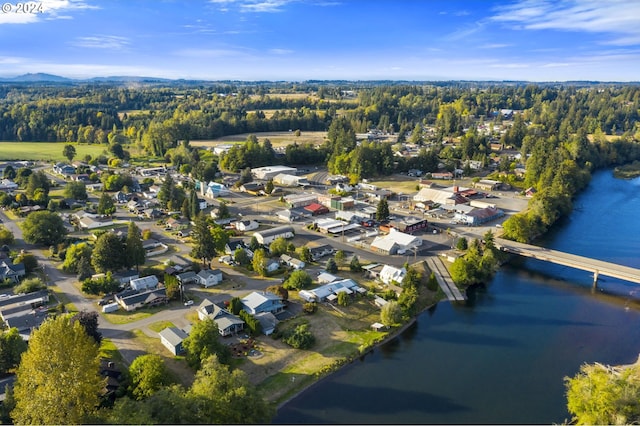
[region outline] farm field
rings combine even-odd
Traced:
[[[273,147],[277,147],[286,146],[295,142],[299,144],[306,143],[321,144],[324,142],[327,132],[325,131],[303,131],[300,136],[295,136],[294,132],[283,131],[281,132],[269,132],[249,133],[234,135],[230,135],[219,138],[213,140],[191,141],[189,145],[201,147],[211,147],[222,144],[233,144],[246,141],[247,137],[253,133],[261,143],[267,137],[271,142]]]
[[[66,143],[62,142],[0,142],[0,160],[17,160],[40,161],[66,161],[66,158],[62,155],[63,149]],[[104,153],[106,146],[100,145],[72,144],[76,149],[76,159],[81,159],[88,154],[94,157]]]

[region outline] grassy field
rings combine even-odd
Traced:
[[[286,146],[295,142],[299,144],[305,143],[322,144],[326,136],[326,131],[303,131],[300,136],[295,136],[293,132],[284,131],[282,132],[265,132],[253,133],[261,143],[265,138],[269,139],[274,147]],[[246,141],[250,133],[245,134],[231,135],[212,140],[198,141],[191,141],[190,145],[195,146],[210,147],[222,144],[232,144]]]
[[[62,155],[63,149],[66,143],[60,142],[0,142],[0,160],[16,160],[37,161],[41,160],[46,161],[66,161],[66,158]],[[76,159],[81,159],[88,154],[95,157],[104,153],[105,145],[87,145],[73,144],[76,150]]]

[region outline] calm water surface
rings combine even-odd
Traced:
[[[489,285],[472,293],[467,303],[460,305],[443,302],[421,315],[418,321],[402,335],[314,386],[284,406],[275,418],[274,423],[470,424],[559,423],[569,418],[565,403],[563,377],[575,375],[582,363],[595,361],[612,364],[630,363],[636,360],[640,352],[640,311],[636,302],[640,297],[640,287],[610,278],[600,279],[598,291],[591,291],[592,278],[588,273],[532,260],[522,260],[503,267]],[[640,180],[615,180],[609,171],[595,174],[590,186],[576,201],[576,211],[538,245],[640,268]]]

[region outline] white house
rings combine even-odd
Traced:
[[[398,231],[392,228],[388,235],[376,237],[371,245],[371,250],[387,254],[403,254],[407,251],[422,246],[422,239],[418,237]]]
[[[252,174],[256,179],[263,180],[267,180],[272,179],[276,176],[281,173],[286,173],[295,175],[297,172],[297,168],[290,167],[286,166],[268,166],[264,167],[254,168],[250,170]]]
[[[197,308],[198,316],[199,320],[212,319],[218,327],[220,335],[227,336],[234,334],[240,331],[244,328],[244,321],[232,314],[227,310],[222,308],[211,301],[205,298]]]
[[[197,277],[199,284],[206,288],[219,284],[223,279],[222,271],[218,269],[209,270],[205,269],[198,272]]]
[[[404,267],[398,268],[388,265],[384,265],[382,269],[379,274],[379,277],[382,282],[386,284],[397,283],[395,284],[400,284],[404,278],[407,272]]]
[[[10,191],[14,190],[18,188],[18,184],[17,184],[9,179],[4,179],[0,180],[0,190],[5,190]]]
[[[281,254],[280,259],[283,264],[296,270],[300,270],[304,268],[306,265],[304,261],[294,258],[286,254]]]
[[[253,220],[244,220],[240,221],[234,222],[235,229],[242,232],[245,232],[257,229],[259,226],[258,222]]]
[[[130,283],[130,287],[134,290],[138,291],[143,290],[156,288],[159,283],[158,278],[154,275],[147,276],[131,280]]]
[[[286,226],[282,226],[257,232],[253,234],[256,238],[259,243],[263,245],[268,245],[276,239],[281,237],[286,239],[295,237],[294,231],[293,227],[285,225]]]

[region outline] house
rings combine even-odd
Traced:
[[[253,235],[261,245],[268,245],[275,240],[282,237],[286,239],[293,238],[295,234],[292,226],[285,225],[283,226],[256,232]]]
[[[154,275],[151,275],[139,278],[130,280],[130,286],[132,290],[138,291],[152,289],[158,287],[159,282],[157,277]]]
[[[209,206],[208,202],[204,199],[200,198],[197,198],[197,200],[198,206],[201,211],[207,209]]]
[[[115,295],[115,300],[127,311],[133,311],[139,308],[147,306],[156,306],[162,304],[167,304],[169,300],[166,294],[166,288],[161,287],[155,289],[145,290],[141,292],[134,290],[126,290]]]
[[[500,209],[489,207],[479,209],[475,208],[469,212],[456,212],[453,219],[458,221],[471,226],[476,226],[500,218],[504,216],[504,212]]]
[[[9,179],[4,179],[0,180],[0,190],[8,191],[12,191],[18,188],[18,184],[17,184]]]
[[[325,206],[321,204],[317,203],[313,203],[303,207],[305,208],[303,209],[308,211],[314,216],[325,214],[329,213],[329,209]]]
[[[260,182],[249,182],[240,186],[240,191],[243,192],[253,195],[260,195],[261,191],[264,191],[265,186],[264,183]]]
[[[390,226],[402,232],[407,233],[413,233],[419,231],[428,229],[428,223],[427,219],[412,217],[403,217],[403,220],[394,220],[389,222],[389,226]]]
[[[436,179],[449,180],[453,179],[453,173],[449,172],[438,172],[436,173],[432,173],[431,176],[432,179]]]
[[[343,280],[331,282],[311,290],[302,290],[298,292],[301,298],[309,302],[315,301],[316,302],[321,302],[329,299],[333,294],[334,298],[338,292],[344,292],[348,294],[352,294],[360,288],[356,282],[350,279],[345,279]]]
[[[422,172],[421,170],[417,169],[409,169],[408,172],[408,176],[411,177],[421,177],[423,173]]]
[[[107,379],[101,396],[104,398],[108,398],[111,402],[115,401],[116,393],[121,386],[124,378],[123,374],[115,364],[115,363],[107,359],[101,359],[100,364],[100,369],[99,374]]]
[[[342,279],[338,277],[325,271],[325,272],[320,273],[317,277],[317,281],[322,284],[329,283]]]
[[[264,312],[268,312],[275,314],[284,310],[285,306],[282,302],[281,297],[269,292],[253,292],[241,300],[244,310],[250,314],[255,315]]]
[[[58,163],[53,166],[53,171],[56,173],[61,174],[66,176],[70,176],[76,173],[76,169],[72,166],[67,164],[62,163]]]
[[[529,198],[532,198],[535,194],[537,192],[535,188],[534,187],[530,187],[525,190],[525,196]]]
[[[102,218],[90,215],[83,215],[78,221],[79,226],[83,229],[87,229],[88,230],[93,229],[110,226],[114,224],[113,220],[109,218]]]
[[[7,328],[17,328],[21,336],[26,340],[28,340],[32,330],[38,328],[48,316],[48,311],[44,307],[49,301],[49,290],[41,290],[25,294],[13,295],[4,295],[0,296],[0,317]]]
[[[228,189],[225,185],[215,182],[211,181],[206,185],[204,185],[204,182],[200,182],[201,195],[205,196],[209,198],[213,198],[230,193]]]
[[[473,183],[474,187],[479,189],[486,190],[495,190],[499,188],[501,184],[501,182],[499,181],[487,179],[482,179],[477,182]]]
[[[269,273],[273,273],[277,271],[280,267],[280,262],[279,262],[275,260],[271,259],[272,260],[268,260],[265,268],[268,274]]]
[[[267,336],[271,335],[274,331],[279,321],[272,313],[268,312],[264,312],[257,314],[253,317],[258,320],[261,326],[262,333]]]
[[[5,258],[0,260],[0,280],[4,280],[8,279],[12,281],[17,284],[20,280],[26,274],[25,267],[23,263],[18,263],[14,264],[9,258]]]
[[[162,216],[162,212],[154,208],[148,208],[143,211],[143,213],[147,218],[154,219],[158,218]]]
[[[320,245],[322,246],[312,247],[309,248],[312,260],[315,261],[323,257],[334,253],[334,248],[329,245]]]
[[[126,286],[124,285],[130,284],[131,280],[138,279],[140,274],[136,271],[132,270],[127,270],[129,271],[124,271],[113,274],[112,277],[117,280],[118,280],[121,286]]]
[[[300,270],[304,268],[306,264],[305,263],[304,261],[294,258],[286,254],[282,254],[280,257],[280,261],[285,265],[296,270]]]
[[[301,208],[309,205],[318,202],[318,194],[302,193],[296,193],[294,194],[290,194],[284,197],[285,203],[291,208]]]
[[[248,254],[251,253],[252,258],[253,254],[245,242],[246,241],[240,240],[236,240],[234,241],[230,241],[226,244],[225,245],[225,253],[229,255],[233,255],[238,248],[241,248],[248,252]]]
[[[461,195],[458,187],[440,189],[423,187],[412,199],[416,202],[430,202],[442,205],[450,205],[465,204],[469,202],[467,198]]]
[[[243,232],[245,232],[257,229],[259,226],[258,222],[253,220],[244,220],[240,221],[234,222],[236,230]]]
[[[129,196],[123,192],[121,191],[117,191],[113,196],[114,201],[119,204],[123,204],[128,202],[129,200]]]
[[[196,275],[198,283],[202,286],[206,288],[219,284],[223,279],[223,275],[221,270],[217,269],[203,269]]]
[[[388,265],[384,265],[382,269],[379,274],[379,278],[384,284],[388,284],[395,283],[400,284],[406,275],[407,272],[405,268],[398,268]]]
[[[309,184],[307,178],[303,176],[298,176],[290,174],[285,173],[281,173],[273,177],[273,183],[277,185],[293,187],[298,186],[304,186]]]
[[[228,336],[243,330],[245,324],[243,320],[221,307],[215,304],[208,299],[204,299],[198,307],[197,310],[199,320],[204,320],[208,318],[214,321],[218,327],[219,332],[221,336]]]
[[[180,329],[176,327],[168,327],[161,331],[159,334],[161,342],[172,354],[177,355],[181,354],[184,350],[182,345],[184,340],[188,337],[187,333]]]
[[[300,219],[306,216],[307,215],[302,214],[296,210],[291,209],[287,209],[285,210],[279,211],[275,213],[276,216],[278,220],[282,222],[289,223]]]
[[[290,167],[286,166],[268,166],[264,167],[255,168],[251,169],[251,174],[257,179],[266,181],[274,178],[279,174],[283,173],[295,175],[297,172],[297,168]]]
[[[195,272],[193,271],[187,271],[176,275],[176,277],[181,285],[185,285],[187,284],[199,282],[199,280]]]
[[[392,228],[387,236],[377,236],[371,244],[371,250],[390,255],[397,254],[403,254],[407,251],[422,246],[422,239],[396,230]]]

